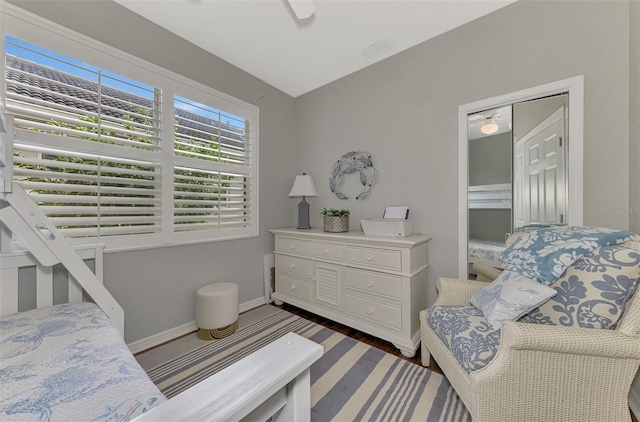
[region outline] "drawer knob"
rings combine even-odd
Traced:
[[[293,264],[290,264],[289,268],[291,269],[295,268],[295,264],[291,263]]]
[[[328,252],[328,249],[324,248],[326,249],[323,249],[322,253],[325,255],[328,254],[329,250]]]
[[[295,247],[295,244],[290,244],[289,248],[292,249],[296,248]]]
[[[373,257],[372,255],[366,255],[366,260],[368,261],[372,261]]]
[[[372,287],[374,283],[372,282],[374,281],[367,281],[366,285],[368,286],[366,287]]]
[[[374,311],[374,309],[370,307],[366,309],[366,311],[368,315],[372,315]]]
[[[292,284],[290,287],[290,290],[294,290],[295,289],[295,285]]]

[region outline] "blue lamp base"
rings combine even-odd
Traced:
[[[309,222],[309,210],[310,206],[303,195],[302,199],[298,205],[298,224],[297,229],[311,229]]]

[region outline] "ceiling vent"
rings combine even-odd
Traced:
[[[366,59],[370,59],[383,53],[393,48],[393,45],[389,39],[385,36],[359,50],[360,54]]]

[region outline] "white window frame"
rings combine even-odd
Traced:
[[[170,134],[171,139],[163,139],[162,157],[161,162],[163,175],[162,180],[163,215],[162,234],[134,235],[80,239],[69,239],[72,244],[104,242],[106,251],[120,251],[254,237],[258,236],[259,209],[258,148],[259,108],[217,90],[95,40],[4,2],[0,1],[0,53],[3,59],[0,67],[4,70],[4,43],[7,34],[25,41],[115,73],[161,89],[163,101],[162,108],[164,114],[173,109],[174,94],[178,95],[243,118],[248,121],[250,163],[251,203],[251,220],[249,226],[241,229],[173,232],[173,124],[173,116],[163,119],[162,134]],[[5,113],[6,92],[3,74],[0,80],[0,113]]]

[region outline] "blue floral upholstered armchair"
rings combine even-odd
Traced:
[[[420,312],[422,365],[427,366],[432,355],[476,421],[630,421],[628,402],[629,389],[640,364],[640,295],[635,293],[640,275],[640,237],[628,232],[582,226],[532,229],[512,235],[502,256],[505,269],[493,282],[439,278],[437,284],[439,295],[434,305]]]

